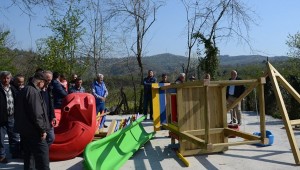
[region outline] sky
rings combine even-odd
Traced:
[[[256,16],[255,17],[256,25],[251,25],[250,32],[250,42],[252,49],[245,43],[232,39],[229,41],[223,41],[216,45],[218,45],[221,55],[228,55],[232,56],[241,55],[259,55],[270,56],[268,57],[287,55],[289,48],[286,44],[289,35],[293,35],[300,31],[300,23],[298,19],[300,15],[300,0],[244,0],[244,3],[248,5],[255,12]],[[151,28],[146,41],[145,51],[147,55],[152,55],[164,53],[172,53],[172,54],[185,56],[187,51],[186,46],[187,40],[185,34],[185,28],[186,22],[185,17],[185,12],[183,7],[179,0],[168,0],[166,5],[160,8],[157,14],[157,20]],[[45,18],[48,14],[48,11],[44,8],[34,8],[35,16],[30,18],[16,7],[4,8],[8,6],[9,2],[8,0],[2,0],[0,7],[0,24],[6,28],[10,29],[16,40],[16,48],[27,50],[30,49],[36,50],[35,41],[40,38],[44,38],[52,34],[48,29],[42,27],[42,25],[46,25]]]

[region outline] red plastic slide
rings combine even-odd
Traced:
[[[59,161],[64,160],[71,159],[77,156],[83,152],[87,144],[93,140],[95,132],[97,128],[98,123],[96,119],[96,108],[95,99],[93,95],[86,93],[74,93],[67,95],[63,102],[63,106],[60,114],[59,110],[56,110],[55,113],[58,119],[58,126],[54,128],[55,134],[55,139],[54,143],[50,146],[50,161]]]

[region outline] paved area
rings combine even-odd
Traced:
[[[228,151],[221,153],[202,155],[192,156],[186,157],[190,165],[189,167],[186,167],[176,155],[170,146],[170,138],[167,138],[168,134],[166,130],[157,132],[154,138],[138,151],[134,155],[131,159],[127,161],[121,169],[127,170],[130,169],[144,170],[142,169],[153,169],[157,170],[164,169],[168,170],[175,169],[196,169],[194,170],[205,169],[214,170],[219,169],[226,170],[239,169],[247,170],[253,169],[257,170],[264,169],[262,170],[271,169],[300,169],[300,166],[296,166],[294,159],[287,137],[285,129],[283,129],[283,121],[267,116],[266,119],[266,124],[267,130],[270,130],[274,136],[274,143],[272,146],[264,147],[258,147],[254,145],[249,145],[231,146]],[[259,118],[255,112],[243,112],[243,124],[239,130],[251,133],[259,131]],[[83,169],[82,162],[83,161],[82,157],[77,157],[71,160],[55,162],[50,162],[51,169],[64,170],[64,169],[73,170],[78,170]],[[23,169],[23,165],[22,160],[10,159],[10,162],[5,165],[0,163],[0,169]],[[143,124],[147,132],[153,131],[152,122],[148,121],[144,121]],[[120,119],[128,116],[108,116],[108,123],[113,119]],[[295,134],[298,145],[300,146],[300,131],[295,131]],[[229,140],[243,140],[240,138],[232,138]]]

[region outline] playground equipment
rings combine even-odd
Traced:
[[[166,119],[167,123],[161,125],[164,128],[170,130],[171,134],[177,138],[180,146],[179,151],[183,156],[190,155],[194,155],[202,153],[210,153],[226,151],[228,146],[248,144],[261,143],[265,144],[269,142],[267,137],[266,139],[264,107],[263,86],[265,82],[265,77],[252,80],[212,81],[206,80],[166,86],[160,87],[159,90],[164,90],[165,92],[166,103],[165,107],[166,113],[166,117],[164,118],[156,112],[154,112],[154,119],[159,116],[159,119]],[[227,112],[251,92],[255,88],[259,88],[260,118],[261,136],[258,136],[228,128],[227,123]],[[249,86],[241,96],[230,106],[226,107],[226,87],[232,85],[243,85],[241,84]],[[228,136],[237,136],[243,138],[244,141],[228,142]],[[153,98],[158,97],[157,93],[158,85],[153,85]],[[159,129],[158,123],[161,120],[154,120],[154,129]],[[157,99],[153,104],[154,107],[157,107],[159,103]],[[163,106],[159,105],[159,110],[162,110]],[[173,138],[172,143],[176,141]]]
[[[174,143],[176,138],[180,144],[179,152],[182,156],[226,151],[229,146],[249,144],[255,144],[263,146],[271,145],[274,139],[273,135],[266,130],[265,125],[264,86],[266,76],[270,77],[275,93],[277,104],[282,115],[287,134],[296,164],[300,165],[300,154],[293,130],[292,126],[296,125],[300,125],[300,119],[296,120],[290,120],[280,90],[278,82],[300,103],[300,96],[270,63],[267,63],[268,71],[266,75],[258,79],[248,80],[214,81],[205,80],[196,82],[190,82],[166,86],[162,86],[158,84],[153,84],[152,87],[154,118],[154,128],[156,131],[162,128],[170,130],[171,142]],[[227,127],[227,112],[231,109],[251,92],[255,87],[258,91],[260,122],[260,132],[255,132],[255,134],[251,134],[244,132],[235,130]],[[226,107],[226,87],[231,85],[247,85],[248,88],[245,91],[235,102]],[[243,139],[242,141],[228,142],[229,136],[236,136]],[[165,101],[165,105],[159,102],[161,97]],[[164,124],[162,120],[166,120]],[[167,114],[162,114],[164,112]]]
[[[145,115],[125,127],[124,129],[119,130],[116,132],[111,134],[103,139],[92,142],[87,145],[84,151],[84,168],[89,170],[104,169],[119,169],[135,152],[149,140],[153,137],[154,133],[147,133],[144,129],[141,123],[145,118]]]
[[[83,152],[86,145],[92,141],[94,137],[95,132],[98,126],[96,125],[101,121],[97,122],[96,119],[96,109],[95,98],[93,95],[86,93],[74,93],[67,95],[63,102],[63,108],[60,113],[57,109],[55,113],[58,117],[59,121],[58,126],[54,128],[55,134],[55,139],[54,143],[50,146],[50,160],[57,161],[71,159],[77,156]]]

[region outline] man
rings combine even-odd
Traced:
[[[75,81],[75,85],[69,89],[69,94],[72,93],[85,93],[85,90],[83,86],[82,88],[82,83],[83,83],[82,79],[78,77]]]
[[[24,88],[25,80],[25,76],[21,74],[19,74],[15,76],[13,80],[13,84],[12,82],[13,86],[18,90],[16,91],[19,91]]]
[[[180,73],[178,77],[175,82],[176,84],[180,84],[184,82],[185,78],[185,73]]]
[[[15,130],[20,133],[24,146],[24,169],[38,169],[49,170],[49,150],[48,145],[46,140],[47,132],[50,128],[50,126],[47,114],[47,107],[45,102],[42,96],[41,91],[44,87],[47,80],[45,76],[42,72],[37,72],[33,77],[31,82],[20,92],[17,101],[17,109],[16,113],[15,118],[16,123]]]
[[[195,81],[195,76],[192,75],[189,79],[192,83],[193,82]]]
[[[108,95],[108,91],[105,85],[104,80],[104,75],[102,74],[97,74],[96,80],[93,82],[92,87],[92,93],[94,96],[96,100],[96,114],[101,113],[105,110],[105,101]],[[106,116],[103,116],[99,126],[99,129],[103,128],[101,127],[107,128],[107,125],[105,125]]]
[[[163,73],[161,78],[163,79],[158,83],[171,83],[167,80],[168,78],[167,74]]]
[[[6,71],[2,71],[0,74],[0,82],[1,80],[0,89],[0,163],[6,163],[8,162],[6,157],[5,146],[4,147],[5,134],[8,134],[10,153],[11,151],[12,157],[13,158],[19,158],[20,156],[20,139],[19,134],[15,133],[14,130],[15,122],[14,117],[15,109],[15,104],[17,91],[14,87],[10,85],[10,80],[11,82],[12,75],[10,72]]]
[[[77,74],[72,74],[72,78],[69,82],[69,89],[67,90],[69,90],[73,87],[75,86],[76,79],[78,78]]]
[[[55,109],[61,109],[62,105],[62,101],[68,94],[61,83],[60,82],[60,74],[58,72],[54,72],[53,74],[53,78],[51,82],[51,86],[53,87],[52,91],[54,102],[53,104]]]
[[[243,85],[236,86],[232,85],[227,87],[227,94],[226,92],[227,101],[228,105],[231,105],[245,90],[245,86]],[[240,102],[230,111],[231,113],[231,122],[228,124],[237,123],[239,124],[237,125],[241,125],[242,124],[241,115],[241,104]],[[240,80],[242,79],[237,76],[237,71],[233,70],[231,72],[231,78],[228,80]]]
[[[157,81],[157,80],[154,76],[154,74],[152,70],[148,70],[148,73],[147,77],[145,77],[143,82],[144,86],[144,106],[143,111],[145,116],[146,115],[147,117],[148,108],[148,104],[150,104],[150,119],[153,120],[153,108],[152,97],[152,93],[151,89],[152,83],[156,83]]]
[[[53,100],[53,96],[52,92],[53,88],[51,85],[52,77],[53,79],[53,74],[51,71],[47,70],[43,72],[45,76],[47,81],[44,87],[41,91],[42,96],[46,104],[47,108],[47,114],[50,125],[50,129],[47,133],[46,141],[47,141],[49,147],[54,142],[55,138],[54,127],[56,124],[56,119],[54,111]]]

